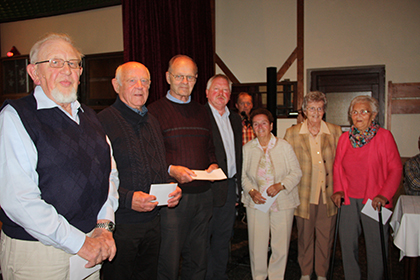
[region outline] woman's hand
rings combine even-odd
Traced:
[[[273,197],[277,195],[281,190],[285,189],[285,187],[280,183],[276,183],[278,184],[274,184],[270,186],[267,190],[267,195],[270,195],[268,196]]]
[[[373,197],[372,203],[372,207],[376,210],[379,210],[380,205],[381,206],[385,206],[385,204],[389,201],[385,197],[381,195],[377,195],[374,199]]]
[[[249,195],[250,195],[255,204],[264,204],[266,200],[261,194],[258,190],[252,189],[253,190],[249,191]]]
[[[331,198],[335,205],[339,208],[341,207],[341,199],[344,198],[344,192],[342,191],[341,191],[334,193],[331,197]]]

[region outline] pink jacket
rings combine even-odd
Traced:
[[[364,205],[368,199],[372,199],[378,195],[381,195],[388,199],[389,203],[385,207],[392,208],[392,198],[399,186],[402,173],[402,165],[401,160],[396,143],[390,131],[380,128],[375,137],[366,145],[371,145],[370,150],[360,149],[361,152],[368,151],[365,157],[368,162],[369,169],[365,171],[368,172],[368,186],[366,189],[363,202]],[[348,182],[343,174],[342,161],[348,149],[353,149],[349,139],[349,133],[346,132],[339,137],[334,165],[334,192],[343,191],[346,205],[350,204],[348,194]],[[350,178],[352,175],[357,176],[357,174],[350,174]]]

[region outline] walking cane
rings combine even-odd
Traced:
[[[383,227],[382,214],[382,206],[383,205],[379,204],[378,216],[379,220],[380,236],[381,240],[382,256],[384,271],[384,279],[387,280],[389,279],[388,274],[387,259],[386,255],[385,242],[384,231]]]
[[[341,198],[340,203],[340,207],[338,208],[336,224],[334,238],[333,247],[330,264],[330,275],[329,279],[332,280],[333,278],[333,272],[334,262],[336,250],[336,246],[338,234],[339,225],[341,213],[341,208],[343,201],[344,203],[344,198]]]

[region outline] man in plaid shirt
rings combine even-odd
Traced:
[[[255,138],[255,135],[251,124],[249,119],[250,111],[252,110],[253,106],[252,96],[245,92],[241,92],[238,96],[236,106],[242,119],[242,145],[246,144],[246,143]]]

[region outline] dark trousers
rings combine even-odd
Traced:
[[[363,227],[363,229],[366,247],[368,280],[379,280],[383,279],[383,274],[384,270],[382,258],[382,253],[380,233],[378,222],[361,213],[363,199],[356,199],[350,198],[350,205],[342,205],[340,222],[339,227],[340,244],[341,244],[343,264],[345,279],[356,280],[361,279],[361,271],[358,263],[359,259],[358,238],[360,235]],[[388,252],[388,242],[389,222],[384,227],[385,242],[386,252]]]
[[[208,260],[206,279],[211,280],[228,279],[226,272],[229,256],[229,248],[235,220],[236,186],[236,179],[228,179],[228,191],[225,205],[221,207],[213,207],[213,215],[210,221],[209,229]]]
[[[104,280],[150,280],[157,279],[157,268],[160,240],[160,220],[158,215],[153,220],[145,223],[127,224],[118,224],[114,233],[114,238],[117,249],[116,255],[113,261],[104,263],[101,272]]]
[[[161,216],[161,245],[158,266],[158,280],[178,280],[180,258],[182,254],[182,265],[181,280],[192,279],[202,280],[205,278],[207,263],[206,247],[207,243],[209,221],[212,214],[212,203],[213,199],[211,189],[203,193],[193,194],[183,194],[182,198],[178,206],[171,208],[163,207],[160,212]]]

